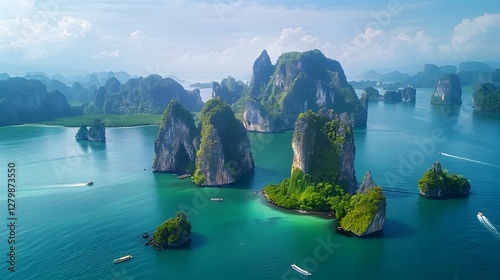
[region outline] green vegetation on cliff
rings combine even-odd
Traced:
[[[244,169],[247,164],[243,164],[245,153],[241,151],[239,146],[247,139],[246,131],[240,121],[236,119],[234,114],[230,107],[223,101],[219,98],[214,98],[206,102],[201,112],[200,119],[201,134],[200,141],[200,146],[197,153],[197,157],[196,168],[193,177],[193,182],[199,185],[203,184],[206,180],[205,176],[200,173],[200,165],[208,160],[218,161],[223,160],[226,164],[225,168],[235,177],[239,176],[240,169]],[[222,147],[224,159],[213,159],[212,153],[217,143],[219,140]]]
[[[491,112],[500,112],[500,90],[491,83],[484,83],[478,86],[477,86],[473,93],[474,109],[478,111]]]
[[[355,109],[366,110],[363,106],[357,106],[360,102],[353,88],[348,84],[343,70],[339,62],[328,58],[319,50],[312,50],[303,52],[293,52],[283,53],[278,59],[274,68],[271,63],[265,51],[254,63],[253,74],[254,79],[251,83],[250,93],[244,94],[243,99],[250,94],[263,106],[260,110],[273,119],[279,119],[285,128],[291,128],[297,115],[308,110],[318,111],[322,107],[333,109],[339,113],[345,112],[351,117],[355,116],[354,123],[366,125],[366,119],[364,114],[356,114]],[[242,105],[236,101],[237,106],[233,106],[238,115]]]
[[[153,241],[160,246],[164,247],[179,246],[186,242],[190,239],[191,233],[191,226],[184,212],[176,212],[175,217],[167,220],[157,227],[153,235]]]
[[[346,193],[342,187],[338,175],[340,157],[339,152],[340,146],[346,139],[336,134],[340,124],[337,119],[330,120],[319,116],[310,110],[308,112],[299,114],[297,123],[306,127],[305,131],[296,130],[294,136],[295,141],[305,141],[305,147],[314,147],[312,153],[309,169],[309,173],[305,174],[301,169],[294,167],[290,178],[285,178],[280,185],[276,185],[272,184],[265,187],[264,190],[268,198],[277,205],[286,208],[320,211],[334,211],[340,220],[345,213],[342,202],[349,200],[350,194]],[[308,135],[314,135],[314,138],[309,138]],[[348,133],[353,133],[349,129]]]
[[[449,174],[447,170],[445,169],[442,170],[439,161],[433,165],[433,167],[425,171],[422,177],[418,181],[418,185],[420,193],[425,196],[430,197],[437,197],[435,198],[444,197],[456,196],[458,197],[467,195],[470,189],[470,184],[468,180],[461,175],[453,174]]]
[[[351,197],[344,209],[347,213],[340,222],[340,226],[344,229],[352,232],[358,235],[360,235],[365,232],[368,228],[373,217],[379,210],[379,205],[381,201],[385,199],[383,193],[382,188],[378,186],[375,186],[369,190],[368,190],[366,194],[357,194]]]
[[[172,118],[174,118],[178,119],[183,123],[190,126],[191,131],[195,131],[196,129],[194,122],[194,115],[184,108],[181,104],[174,100],[172,100],[168,105],[162,116],[160,128],[160,130],[164,128],[164,125],[168,122],[170,122]]]

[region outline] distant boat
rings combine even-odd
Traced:
[[[128,255],[124,256],[114,260],[115,265],[117,263],[118,263],[126,261],[131,259],[132,257],[132,255]]]
[[[309,272],[308,271],[301,268],[294,264],[292,264],[291,267],[296,271],[303,275],[309,276],[313,274]]]
[[[441,152],[439,152],[439,155],[443,155],[443,153]]]
[[[93,184],[93,182],[88,182],[87,181],[86,186],[92,186]]]
[[[485,216],[484,215],[482,212],[478,211],[477,215],[481,217]]]
[[[192,174],[184,174],[176,177],[179,179],[184,179],[192,176],[190,175]]]
[[[211,201],[215,201],[222,202],[223,200],[223,198],[218,197],[215,197],[211,198]]]

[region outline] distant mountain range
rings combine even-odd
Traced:
[[[403,86],[409,85],[415,87],[434,87],[437,81],[442,75],[451,73],[458,74],[461,80],[462,86],[478,85],[484,82],[497,82],[492,80],[492,73],[496,71],[500,71],[500,63],[486,63],[474,61],[460,62],[458,67],[453,65],[438,66],[434,64],[425,64],[422,72],[421,67],[419,71],[415,72],[406,72],[409,70],[414,70],[414,65],[405,67],[398,70],[393,69],[377,70],[369,70],[361,73],[355,80],[351,82],[354,86],[364,84],[360,81],[370,81],[382,84],[393,83]]]

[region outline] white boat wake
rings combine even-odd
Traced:
[[[477,217],[480,222],[492,233],[498,238],[500,238],[500,233],[496,227],[490,222],[486,216],[478,214]]]
[[[500,168],[500,166],[484,162],[467,158],[453,155],[441,152],[439,152],[439,154],[445,156],[462,160],[476,163],[481,164],[488,166],[499,168]]]

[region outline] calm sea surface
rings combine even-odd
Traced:
[[[235,184],[224,188],[200,188],[185,180],[178,180],[173,175],[152,173],[150,168],[154,157],[153,144],[159,127],[107,128],[107,143],[76,142],[74,138],[77,128],[26,125],[0,128],[0,222],[0,279],[305,279],[289,267],[294,263],[312,272],[315,279],[498,279],[500,258],[500,238],[476,218],[477,211],[482,211],[493,225],[500,227],[500,186],[497,181],[500,170],[500,119],[498,115],[473,113],[471,109],[471,92],[465,91],[463,97],[464,105],[454,108],[429,105],[431,90],[418,88],[416,104],[388,103],[370,103],[368,128],[355,130],[356,160],[355,165],[358,182],[362,181],[365,170],[371,170],[376,183],[384,188],[387,199],[387,219],[383,233],[366,239],[350,238],[332,233],[337,221],[301,215],[275,208],[253,193],[270,183],[278,183],[289,174],[292,157],[291,142],[292,132],[269,134],[249,133],[256,165],[255,173]],[[438,159],[449,172],[462,174],[472,182],[471,194],[468,198],[437,201],[418,196],[417,179]],[[151,233],[161,223],[180,210],[188,212],[193,232],[190,248],[160,251],[144,246],[143,231]],[[7,163],[16,164],[16,192],[15,273],[8,271],[9,236],[7,202]],[[132,260],[119,264],[113,264],[113,259],[129,254],[134,256]],[[211,202],[210,197],[224,197],[224,202]],[[93,180],[94,186],[83,186]]]

